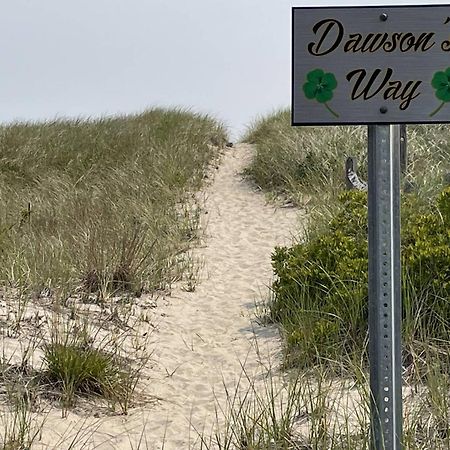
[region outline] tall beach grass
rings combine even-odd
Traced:
[[[319,200],[323,198],[325,204],[345,187],[344,170],[346,158],[350,156],[355,157],[358,162],[359,174],[363,179],[367,179],[367,126],[291,127],[290,110],[284,109],[259,119],[249,126],[242,140],[255,145],[256,155],[247,173],[260,187],[275,194],[281,194],[301,204],[307,199]],[[408,164],[405,176],[406,181],[413,184],[416,191],[429,198],[435,195],[444,178],[450,173],[450,129],[445,125],[407,126],[408,144]]]
[[[224,144],[226,137],[224,127],[209,117],[180,110],[153,109],[138,115],[92,120],[65,120],[42,123],[19,123],[0,127],[0,284],[25,287],[40,293],[43,289],[91,292],[102,295],[123,289],[137,293],[166,287],[178,275],[176,255],[189,247],[189,242],[195,235],[197,216],[189,195],[199,188],[208,164],[217,154],[217,148]]]
[[[0,448],[4,450],[26,450],[40,438],[48,409],[60,408],[63,416],[81,399],[105,405],[111,413],[126,414],[133,405],[141,375],[151,357],[148,339],[153,329],[147,318],[133,312],[133,305],[142,294],[168,293],[175,280],[187,279],[187,288],[193,290],[198,269],[189,251],[198,237],[201,208],[196,194],[203,184],[211,164],[215,163],[228,136],[223,125],[211,117],[187,111],[156,108],[140,114],[88,120],[60,120],[38,123],[14,123],[0,127],[0,323],[3,349],[0,359]],[[76,448],[85,437],[81,432],[66,448]]]

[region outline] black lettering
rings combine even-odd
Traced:
[[[362,46],[362,52],[365,52],[369,51],[370,53],[374,53],[382,47],[386,41],[387,37],[387,33],[381,34],[379,33],[375,35],[371,32],[366,38]]]
[[[309,53],[315,56],[322,56],[330,53],[334,51],[340,44],[344,35],[344,28],[342,24],[338,21],[334,19],[325,19],[321,21],[316,23],[313,28],[313,31],[316,35],[321,32],[320,38],[318,42],[313,42],[309,43],[308,48]],[[325,40],[333,30],[335,34],[334,37],[334,42],[326,48],[322,49]]]
[[[429,50],[435,45],[434,41],[430,43],[430,39],[431,41],[436,33],[429,32],[431,33],[422,33],[417,40],[417,41],[414,47],[415,47],[415,51],[420,51],[425,52]]]
[[[362,46],[357,46],[359,45],[362,38],[362,35],[358,33],[353,33],[355,34],[350,34],[349,37],[350,38],[346,43],[344,47],[344,51],[347,52],[355,52],[360,51],[361,47]]]
[[[384,87],[390,78],[393,72],[389,67],[386,71],[386,75],[377,88],[371,91],[371,89],[376,81],[381,72],[381,69],[376,69],[365,85],[361,87],[361,85],[365,79],[367,74],[366,69],[357,69],[347,74],[346,79],[350,82],[354,76],[359,75],[356,81],[353,89],[351,95],[352,100],[357,99],[362,96],[366,100],[371,98],[378,94]]]
[[[390,98],[394,99],[398,99],[401,95],[400,90],[403,84],[399,81],[389,81],[389,86],[385,91],[383,96],[386,100]]]
[[[400,97],[404,101],[400,103],[399,107],[400,107],[401,110],[406,110],[409,106],[412,100],[413,100],[418,97],[421,93],[420,92],[416,92],[419,87],[422,83],[422,81],[409,81],[406,85]]]
[[[423,81],[409,81],[404,84],[400,81],[396,80],[390,80],[393,73],[393,69],[389,68],[385,71],[384,79],[382,73],[382,69],[375,69],[369,78],[365,69],[357,69],[352,71],[347,74],[346,79],[350,82],[355,77],[357,77],[351,93],[351,99],[354,100],[361,97],[365,100],[371,99],[378,94],[384,89],[383,98],[386,100],[390,99],[395,100],[402,100],[398,107],[402,110],[406,110],[410,106],[411,102],[421,94],[418,90]]]
[[[446,52],[450,51],[450,41],[448,40],[446,40],[441,43],[441,50]],[[447,17],[445,21],[444,20],[444,24],[446,24],[450,23],[450,17]]]
[[[400,33],[393,33],[391,37],[391,40],[384,43],[383,48],[386,52],[392,52],[396,50],[397,49],[398,41],[401,37],[402,34]]]
[[[403,86],[402,82],[398,81],[390,81],[389,85],[384,94],[384,99],[388,99],[391,98],[395,100],[400,99],[404,100],[400,103],[399,108],[402,110],[406,110],[410,105],[411,101],[418,97],[420,94],[420,92],[416,92],[422,81],[409,81]]]
[[[415,42],[414,35],[411,33],[407,33],[401,38],[400,45],[400,51],[403,52],[407,52],[414,46]]]

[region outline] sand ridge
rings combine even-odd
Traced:
[[[232,387],[242,373],[241,365],[245,363],[246,371],[255,376],[264,372],[261,365],[269,357],[276,361],[280,353],[280,339],[276,328],[257,325],[254,315],[254,303],[267,294],[272,275],[270,257],[275,246],[289,243],[293,234],[298,231],[302,214],[298,209],[275,207],[267,202],[264,196],[243,179],[242,171],[250,162],[254,150],[250,145],[239,144],[224,153],[213,180],[205,190],[203,218],[205,233],[204,244],[195,250],[195,256],[202,264],[199,281],[192,293],[176,287],[169,301],[156,309],[159,318],[156,332],[153,337],[153,367],[146,372],[146,395],[157,400],[145,406],[132,409],[128,416],[90,417],[83,419],[72,413],[65,419],[52,413],[47,419],[38,448],[52,448],[52,441],[56,443],[56,435],[73,435],[83,422],[83,428],[92,432],[85,444],[74,448],[119,449],[135,449],[142,437],[141,448],[173,450],[195,449],[200,445],[196,430],[210,432],[215,423],[215,409],[217,405],[224,405],[226,400],[223,383]],[[55,439],[50,438],[47,432],[55,433]],[[256,352],[255,338],[259,344]],[[58,448],[65,448],[65,444],[60,444]]]

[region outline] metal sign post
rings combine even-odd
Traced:
[[[401,303],[400,232],[400,125],[376,125],[369,127],[368,197],[369,231],[369,349],[370,365],[372,449],[401,450],[402,429],[401,344]]]

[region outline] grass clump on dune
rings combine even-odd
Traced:
[[[344,187],[344,167],[346,158],[350,156],[357,158],[359,175],[367,180],[367,127],[359,126],[307,127],[291,127],[290,110],[286,109],[265,117],[254,123],[243,137],[244,141],[256,145],[256,155],[252,164],[248,170],[248,175],[263,189],[278,194],[283,194],[300,203],[306,194],[322,198],[335,198]],[[430,126],[408,126],[408,160],[407,179],[414,184],[416,191],[429,198],[433,197],[438,191],[443,177],[450,172],[450,130],[444,125],[432,125]]]
[[[98,343],[95,335],[85,323],[82,327],[72,326],[63,330],[56,327],[53,330],[51,338],[43,346],[44,371],[40,378],[46,389],[58,396],[64,409],[75,404],[77,397],[94,397],[106,399],[113,408],[119,404],[122,413],[126,414],[138,379],[140,375],[140,368],[134,370],[130,361],[120,355],[119,346],[112,336],[103,339]]]
[[[198,218],[188,195],[199,188],[208,164],[217,153],[215,147],[224,145],[226,138],[225,128],[209,117],[184,111],[153,109],[139,115],[91,120],[65,120],[42,123],[14,124],[0,127],[0,279],[3,284],[31,288],[39,293],[43,288],[73,292],[77,289],[102,295],[124,289],[137,293],[165,287],[180,275],[181,268],[175,255],[186,250],[195,233]]]

